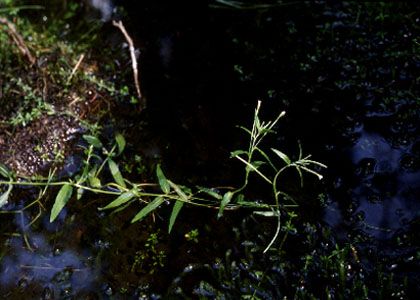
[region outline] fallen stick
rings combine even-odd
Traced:
[[[6,25],[8,28],[7,32],[11,37],[19,49],[23,56],[27,58],[31,66],[35,64],[36,60],[36,58],[31,54],[22,37],[17,31],[16,28],[13,23],[6,19],[7,18],[0,17],[0,24]]]
[[[134,81],[137,93],[140,103],[141,107],[144,108],[145,106],[145,100],[142,95],[140,87],[139,78],[138,65],[135,53],[135,49],[133,41],[129,34],[127,32],[121,20],[117,22],[118,21],[113,20],[112,23],[115,27],[119,28],[119,29],[123,34],[129,46],[129,48],[132,64],[133,73]]]
[[[70,83],[71,80],[73,76],[74,76],[82,62],[85,56],[85,54],[82,54],[77,62],[70,75],[68,79],[67,80],[67,84]]]

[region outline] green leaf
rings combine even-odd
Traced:
[[[170,185],[175,191],[177,194],[182,200],[182,201],[187,202],[189,201],[189,197],[183,192],[179,186],[172,182],[168,180],[167,181]]]
[[[164,175],[161,169],[160,164],[158,164],[156,168],[156,173],[159,183],[160,186],[162,190],[165,194],[168,194],[170,191],[170,185],[168,181]]]
[[[123,135],[119,133],[115,136],[115,138],[118,148],[118,155],[121,154],[124,150],[126,145],[126,141]]]
[[[255,202],[240,200],[242,201],[238,201],[237,204],[244,207],[255,208],[263,209],[264,208],[270,208],[270,206],[269,205],[257,202]]]
[[[89,177],[89,183],[91,187],[98,188],[102,186],[100,179],[96,177]]]
[[[6,178],[8,178],[12,177],[12,174],[11,173],[6,166],[0,163],[0,175]]]
[[[243,130],[251,136],[252,136],[252,132],[247,128],[242,126],[238,126],[239,128]]]
[[[131,221],[131,223],[133,223],[139,221],[149,214],[150,213],[159,207],[165,200],[164,198],[159,196],[160,197],[157,197],[151,202],[147,204],[144,208],[139,211]]]
[[[129,206],[130,206],[131,203],[127,203],[125,204],[120,206],[111,212],[110,215],[113,215],[119,212],[120,212]]]
[[[275,211],[254,211],[253,214],[262,216],[267,217],[278,217],[279,213]]]
[[[265,164],[267,164],[263,161],[254,161],[250,163],[255,167],[253,168],[257,169],[261,166]]]
[[[292,164],[290,159],[287,155],[280,151],[276,149],[272,148],[270,149],[277,155],[288,165]]]
[[[249,172],[258,171],[258,168],[266,163],[262,161],[252,161],[251,163],[246,166],[246,170]]]
[[[180,201],[176,201],[173,206],[172,212],[170,218],[169,224],[168,233],[171,233],[172,228],[179,213],[184,204],[184,202]]]
[[[81,199],[85,191],[83,188],[78,188],[77,190],[76,199],[79,200]]]
[[[265,159],[268,163],[273,169],[273,171],[274,169],[276,173],[278,170],[274,164],[272,162],[270,158],[264,151],[257,147],[256,146],[255,151],[256,151],[260,153]]]
[[[90,135],[83,135],[83,138],[91,145],[92,145],[96,148],[102,148],[102,146],[103,146],[101,142],[97,137]]]
[[[244,154],[246,154],[248,157],[248,152],[244,150],[238,150],[231,152],[231,158]]]
[[[119,196],[113,201],[104,207],[100,208],[97,209],[100,210],[104,210],[113,208],[118,207],[126,203],[132,199],[134,198],[135,194],[131,191],[123,193]]]
[[[0,197],[0,208],[6,204],[7,204],[8,199],[13,188],[13,185],[9,184],[8,187],[8,188]]]
[[[225,193],[221,202],[219,210],[217,217],[219,218],[222,217],[223,213],[224,210],[226,206],[231,200],[234,194],[233,192],[229,191]]]
[[[112,175],[116,183],[121,186],[125,188],[126,188],[126,185],[121,173],[118,166],[113,160],[109,159],[108,161],[108,165]]]
[[[222,200],[223,197],[218,193],[212,189],[204,187],[199,187],[197,188],[201,191],[199,192],[203,192],[209,195],[214,198],[219,199],[217,200]]]
[[[235,198],[235,203],[238,203],[246,201],[244,200],[245,198],[243,194],[238,194]]]
[[[67,183],[62,186],[59,192],[56,197],[53,207],[51,211],[50,220],[51,223],[55,220],[70,198],[72,194],[73,188],[70,184]]]
[[[88,180],[91,187],[98,188],[102,186],[101,183],[100,179],[97,176],[97,167],[96,165],[92,167],[92,168],[88,173]]]

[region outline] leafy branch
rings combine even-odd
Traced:
[[[315,167],[327,168],[324,164],[318,162],[310,159],[311,155],[303,156],[302,150],[301,146],[297,160],[293,161],[283,152],[275,148],[271,148],[272,153],[284,163],[282,167],[277,166],[269,154],[262,149],[260,145],[263,140],[269,133],[274,133],[273,129],[281,118],[285,115],[284,111],[280,113],[274,121],[264,122],[260,120],[259,115],[261,106],[261,102],[259,101],[255,110],[253,126],[251,130],[244,127],[239,127],[251,136],[248,151],[240,150],[232,152],[231,156],[242,162],[246,166],[245,171],[245,178],[243,186],[232,193],[234,194],[240,192],[248,186],[250,173],[254,172],[272,187],[273,196],[275,201],[274,210],[270,212],[256,212],[262,216],[277,217],[277,227],[274,236],[264,251],[264,253],[268,251],[277,239],[281,229],[281,209],[287,206],[280,201],[283,199],[291,200],[292,198],[280,189],[279,182],[280,175],[289,168],[293,168],[298,172],[301,182],[301,187],[303,184],[303,173],[306,172],[315,175],[321,180],[323,176],[312,168]],[[274,172],[274,176],[270,176],[258,169],[263,165],[267,165]],[[294,217],[294,214],[289,214],[289,217]],[[258,154],[259,160],[254,159]],[[285,237],[288,235],[286,231]]]
[[[88,135],[83,136],[88,145],[85,149],[85,158],[83,167],[78,175],[64,181],[54,181],[54,172],[50,172],[49,177],[36,180],[25,178],[15,179],[13,174],[4,166],[0,164],[0,176],[9,179],[0,182],[0,186],[8,186],[0,197],[0,207],[6,204],[11,194],[13,187],[17,185],[24,186],[42,187],[42,197],[50,187],[60,187],[51,210],[50,222],[54,222],[76,191],[76,197],[79,201],[86,192],[108,195],[116,198],[98,210],[112,210],[117,213],[138,202],[143,206],[132,219],[131,223],[140,221],[155,211],[163,204],[169,201],[173,203],[168,225],[168,232],[172,231],[175,222],[185,204],[216,209],[218,218],[222,217],[225,210],[238,209],[242,207],[252,208],[254,214],[269,217],[277,217],[276,231],[264,252],[268,251],[277,239],[282,228],[281,217],[286,208],[297,207],[291,196],[281,190],[280,177],[289,168],[295,169],[299,175],[302,186],[303,184],[303,174],[308,173],[316,176],[321,180],[322,176],[315,168],[326,168],[324,164],[310,159],[310,155],[304,156],[300,147],[298,158],[294,160],[276,148],[270,148],[271,152],[264,151],[261,145],[267,135],[274,133],[274,128],[278,122],[286,113],[281,112],[274,121],[262,122],[259,117],[261,102],[258,102],[254,115],[253,124],[251,129],[240,127],[249,135],[250,141],[247,149],[234,151],[231,156],[237,159],[245,165],[244,183],[238,189],[228,188],[220,189],[201,187],[197,186],[193,189],[176,183],[166,178],[159,164],[156,168],[157,183],[134,183],[124,178],[115,160],[124,150],[127,143],[121,134],[116,135],[114,145],[108,151],[96,136]],[[244,192],[249,184],[249,177],[254,173],[264,180],[271,188],[274,201],[268,199],[262,203],[257,203],[245,200]],[[287,212],[288,218],[283,226],[287,230],[279,247],[283,245],[288,233],[293,227],[291,220],[297,216],[292,212]],[[113,179],[106,183],[101,182],[106,176],[101,175],[106,169]],[[101,150],[105,158],[97,154]],[[40,206],[39,197],[36,201]]]

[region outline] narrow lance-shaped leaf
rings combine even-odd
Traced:
[[[247,128],[242,126],[238,126],[239,128],[243,130],[251,136],[252,136],[252,132]]]
[[[223,213],[224,210],[226,206],[231,200],[234,194],[233,192],[229,191],[225,193],[221,202],[218,214],[218,218],[222,217]]]
[[[210,196],[219,200],[222,200],[222,196],[214,190],[209,188],[203,187],[198,187],[201,193],[202,192],[203,192]]]
[[[296,165],[294,166],[298,173],[299,174],[300,182],[301,187],[303,187],[304,184],[302,170],[301,172],[300,166]]]
[[[83,138],[91,145],[92,145],[96,148],[102,148],[102,146],[103,146],[101,142],[97,137],[90,135],[83,135]]]
[[[172,187],[177,194],[184,202],[188,202],[189,200],[188,196],[183,192],[179,186],[169,180],[167,180],[168,184]]]
[[[70,198],[72,194],[73,188],[70,184],[67,183],[62,186],[59,192],[56,197],[53,207],[51,211],[50,220],[51,223],[55,220]]]
[[[290,159],[287,155],[280,151],[276,149],[272,148],[271,150],[278,156],[288,165],[292,164]]]
[[[139,221],[149,214],[150,213],[159,207],[165,200],[164,198],[159,196],[160,197],[157,197],[151,202],[147,204],[144,208],[139,211],[131,221],[131,223],[133,223]]]
[[[104,207],[100,208],[97,209],[100,210],[104,210],[113,208],[118,207],[126,203],[135,197],[134,193],[131,191],[123,193],[119,196],[113,201]]]
[[[317,172],[304,166],[300,166],[301,169],[305,170],[305,171],[314,175],[318,177],[319,180],[322,180],[323,178],[323,176]]]
[[[244,155],[243,154],[248,156],[248,152],[244,150],[236,150],[230,153],[231,157],[232,158],[240,155]]]
[[[251,163],[252,167],[246,167],[249,168],[249,171],[253,171],[258,169],[259,168],[266,163],[263,161],[252,161]]]
[[[100,188],[102,186],[101,183],[100,179],[96,177],[89,177],[89,183],[91,187],[96,188]]]
[[[77,190],[76,199],[79,200],[81,199],[85,191],[83,188],[78,188]]]
[[[180,201],[176,201],[174,204],[170,218],[168,230],[169,233],[171,233],[173,226],[180,211],[184,204],[184,202]]]
[[[130,206],[131,203],[129,202],[130,203],[125,203],[125,204],[118,207],[110,213],[112,214],[110,215],[117,214],[119,212],[123,211],[125,209],[129,206]]]
[[[6,178],[10,178],[11,177],[11,173],[6,166],[0,163],[0,175]]]
[[[156,168],[156,173],[159,183],[160,186],[162,190],[165,194],[168,194],[170,191],[170,185],[168,181],[164,175],[159,164],[158,164]]]
[[[123,135],[118,133],[115,137],[116,142],[118,147],[118,154],[121,154],[125,148],[126,144],[126,141]]]
[[[258,215],[266,217],[278,217],[278,212],[276,211],[254,211],[253,213],[254,215]]]
[[[8,185],[8,189],[0,196],[0,208],[6,204],[7,204],[8,199],[10,195],[11,190],[12,192],[13,185]]]
[[[170,218],[169,227],[168,229],[169,233],[170,233],[177,217],[180,211],[184,204],[184,202],[188,202],[189,201],[189,197],[183,192],[179,186],[172,182],[168,180],[167,182],[174,190],[181,199],[182,200],[177,200],[174,205],[173,208]]]
[[[102,186],[101,183],[100,179],[97,176],[97,166],[95,165],[88,173],[88,177],[89,183],[91,187],[98,188]]]
[[[108,161],[108,165],[112,175],[117,184],[125,188],[126,188],[126,185],[123,178],[118,166],[113,160],[109,159]]]

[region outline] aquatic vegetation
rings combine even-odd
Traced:
[[[172,211],[168,217],[168,233],[172,231],[175,223],[185,205],[216,209],[219,219],[228,211],[244,208],[252,214],[277,219],[277,227],[265,251],[272,247],[282,231],[285,233],[280,243],[281,248],[290,232],[294,230],[292,221],[296,216],[292,208],[297,206],[291,196],[282,191],[279,181],[285,171],[290,168],[295,169],[303,182],[303,173],[310,173],[322,178],[318,171],[312,167],[326,167],[300,152],[296,161],[277,149],[264,150],[263,142],[267,135],[274,133],[274,129],[284,112],[273,121],[265,122],[260,119],[261,101],[255,110],[251,129],[241,127],[249,136],[249,149],[232,151],[232,157],[245,164],[244,184],[240,187],[212,188],[198,186],[190,187],[178,184],[167,178],[159,164],[155,167],[157,183],[137,183],[124,176],[127,165],[118,163],[128,143],[123,135],[117,132],[113,141],[106,138],[102,141],[102,117],[110,114],[112,105],[111,98],[132,98],[126,84],[118,90],[113,82],[99,76],[95,61],[88,62],[87,45],[94,42],[95,36],[89,43],[78,41],[74,45],[47,35],[61,27],[61,23],[51,25],[50,32],[36,33],[35,26],[23,19],[17,19],[17,24],[24,29],[23,35],[31,34],[30,48],[35,54],[36,66],[25,66],[20,63],[18,68],[12,68],[13,61],[21,59],[19,55],[2,58],[6,72],[3,100],[7,97],[10,108],[2,115],[4,130],[18,130],[13,143],[30,154],[21,154],[13,146],[2,154],[1,176],[5,179],[0,183],[5,188],[1,195],[1,207],[14,200],[12,190],[17,187],[29,187],[40,196],[14,213],[23,214],[26,209],[37,206],[39,211],[29,223],[35,224],[45,209],[45,200],[55,193],[50,213],[49,222],[56,221],[70,201],[88,199],[93,195],[103,195],[107,204],[101,203],[97,210],[121,213],[129,207],[136,207],[137,213],[131,217],[131,223],[135,223],[159,212],[160,208],[172,202]],[[272,196],[259,202],[248,199],[246,191],[253,174],[262,179],[272,190]],[[143,261],[157,259],[152,263],[151,272],[158,266],[162,266],[164,255],[155,251],[155,239],[150,239],[145,247],[151,248],[149,252],[138,251],[131,270],[137,269]],[[198,243],[198,231],[193,230],[184,236],[187,241]],[[5,135],[0,146],[6,148],[13,140]],[[19,138],[26,135],[37,137],[35,142]],[[28,68],[30,72],[22,75],[20,68]],[[142,160],[135,156],[133,162]],[[12,98],[17,90],[18,98]],[[73,162],[77,156],[80,162]],[[76,5],[71,11],[77,12]],[[6,48],[0,53],[8,53]],[[137,102],[129,100],[133,105]]]
[[[118,212],[137,202],[147,204],[132,218],[131,223],[139,221],[157,210],[161,205],[167,201],[173,202],[173,209],[169,219],[168,232],[170,232],[184,204],[212,208],[218,208],[218,217],[220,218],[225,210],[233,210],[242,207],[252,208],[253,213],[267,217],[276,217],[278,221],[276,231],[265,251],[269,249],[277,238],[281,229],[281,215],[284,209],[289,209],[295,206],[291,197],[282,191],[278,183],[280,176],[288,168],[296,169],[302,181],[304,172],[310,173],[322,178],[318,172],[310,168],[314,165],[325,168],[323,164],[310,160],[308,156],[303,157],[302,152],[296,161],[292,161],[288,156],[277,149],[272,148],[273,153],[281,159],[286,166],[280,167],[276,166],[273,160],[262,150],[261,145],[265,136],[273,132],[273,128],[284,114],[280,114],[276,120],[265,123],[259,119],[260,102],[255,111],[252,129],[240,127],[250,135],[250,143],[248,151],[238,150],[231,154],[245,164],[245,181],[242,187],[235,189],[231,188],[225,192],[218,189],[199,187],[193,189],[177,184],[166,178],[160,166],[156,167],[156,176],[159,184],[149,183],[134,183],[123,177],[115,158],[122,154],[126,145],[125,138],[120,134],[115,135],[115,142],[111,149],[106,149],[98,137],[90,135],[82,136],[88,144],[84,149],[85,157],[81,171],[68,180],[55,181],[53,169],[48,178],[35,181],[30,179],[22,181],[14,179],[14,175],[3,166],[1,175],[9,179],[0,183],[11,187],[15,185],[36,187],[40,187],[46,191],[50,187],[60,187],[51,210],[50,222],[54,221],[72,197],[75,190],[77,199],[81,199],[85,192],[92,192],[96,194],[112,195],[117,197],[108,204],[99,208],[99,210],[113,210]],[[245,196],[242,192],[248,187],[250,174],[254,172],[272,186],[274,203],[265,202],[259,203],[245,200]],[[263,164],[269,164],[274,173],[270,178],[259,170]],[[291,227],[291,221],[295,216],[292,212],[288,212],[285,227]],[[104,183],[102,178],[106,170],[113,180]],[[9,190],[2,195],[2,203],[6,203],[10,193]],[[100,150],[105,156],[102,160],[95,151]],[[264,161],[254,160],[257,153]],[[286,204],[281,201],[283,199],[293,203]],[[156,186],[160,188],[160,192],[156,190]],[[99,159],[101,163],[94,163]],[[283,238],[283,243],[288,233]]]
[[[159,232],[155,233],[151,233],[147,239],[144,245],[144,249],[137,251],[130,271],[133,272],[146,272],[147,269],[150,275],[151,274],[155,273],[157,269],[162,269],[165,265],[166,255],[164,250],[158,250],[158,240]]]
[[[0,13],[14,24],[24,43],[13,42],[9,27],[0,25],[0,163],[1,247],[0,252],[0,293],[19,299],[22,292],[31,291],[37,297],[109,298],[344,299],[403,299],[419,293],[418,191],[419,163],[418,116],[419,19],[413,4],[387,3],[264,1],[241,1],[217,0],[187,8],[178,2],[160,6],[123,0],[127,13],[117,7],[113,14],[120,14],[138,49],[128,52],[122,34],[110,24],[90,18],[101,16],[86,5],[89,1],[56,1],[47,8],[23,5],[21,0],[0,2]],[[130,66],[130,55],[140,54],[142,91],[151,101],[141,115]],[[329,168],[302,153],[301,146]],[[25,43],[37,64],[21,50]],[[102,16],[108,18],[111,13],[108,5]],[[251,115],[257,98],[262,100]],[[247,125],[234,131],[235,124]]]

